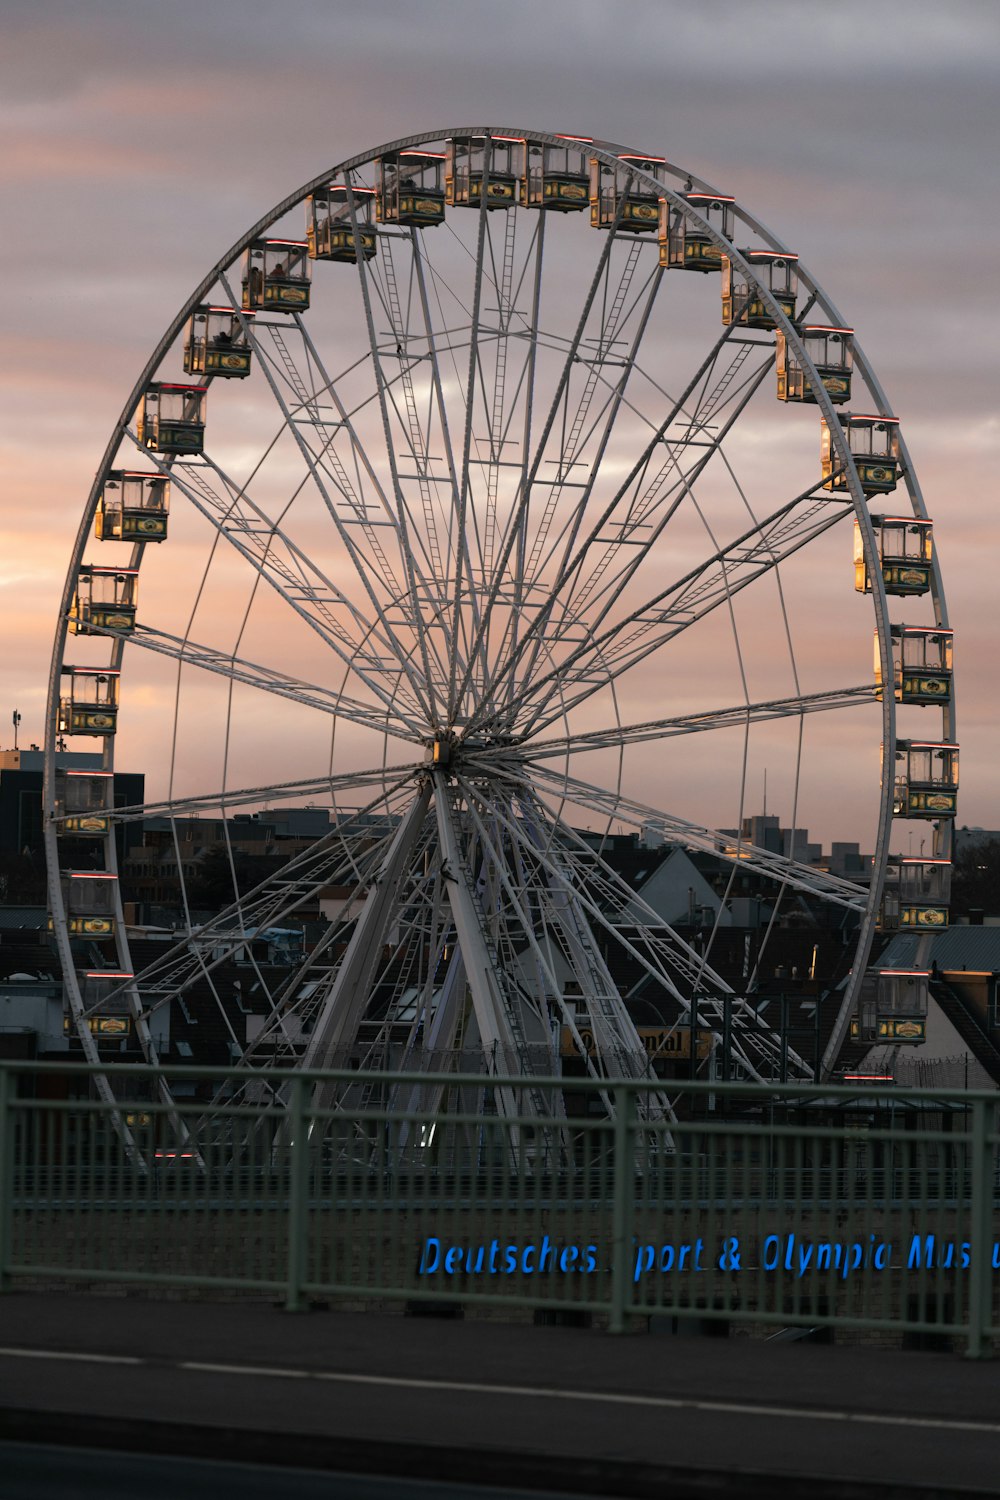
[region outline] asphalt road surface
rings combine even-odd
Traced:
[[[427,1480],[411,1480],[241,1464],[0,1442],[0,1495],[5,1500],[181,1500],[305,1500],[553,1500],[550,1492],[489,1488]]]
[[[258,1304],[210,1304],[17,1292],[0,1299],[0,1441],[283,1467],[280,1485],[252,1491],[241,1478],[239,1494],[292,1495],[323,1470],[324,1496],[346,1493],[370,1500],[354,1474],[429,1484],[422,1494],[449,1495],[445,1485],[490,1486],[578,1495],[784,1497],[808,1494],[815,1500],[887,1500],[1000,1494],[1000,1371],[953,1355],[640,1334],[616,1338],[596,1331],[322,1311],[295,1316]],[[128,1497],[158,1495],[144,1476]],[[102,1495],[115,1495],[113,1473],[97,1479]],[[44,1500],[43,1475],[29,1485],[31,1500]],[[170,1496],[197,1494],[185,1481]]]

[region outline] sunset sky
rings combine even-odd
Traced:
[[[10,712],[22,712],[21,745],[40,740],[52,631],[68,557],[94,473],[127,394],[162,332],[210,266],[268,207],[335,162],[399,136],[476,121],[597,136],[667,155],[740,199],[798,251],[854,327],[900,418],[935,528],[954,634],[962,773],[959,823],[1000,828],[1000,789],[996,769],[998,655],[996,463],[1000,456],[993,260],[1000,235],[997,103],[1000,80],[1000,8],[988,0],[867,0],[823,8],[786,1],[571,0],[366,0],[365,4],[196,0],[1,0],[0,121],[7,279],[3,318],[0,546],[0,747],[11,744]]]

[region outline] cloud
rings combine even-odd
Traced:
[[[937,528],[956,629],[963,731],[963,819],[997,825],[1000,806],[993,770],[992,658],[995,654],[993,336],[984,277],[999,227],[994,133],[1000,11],[989,5],[842,1],[834,10],[784,3],[685,5],[654,0],[470,6],[457,0],[370,0],[363,6],[303,0],[281,7],[258,0],[88,0],[8,0],[0,86],[0,171],[12,227],[7,269],[17,292],[4,305],[11,341],[1,380],[6,485],[1,537],[9,638],[2,675],[6,693],[36,704],[44,685],[61,581],[94,471],[126,395],[169,321],[210,266],[269,205],[338,159],[427,125],[489,119],[596,134],[662,152],[735,194],[798,249],[857,330],[903,421]],[[816,611],[808,662],[817,679],[844,666],[831,620],[859,642],[846,681],[870,672],[867,606],[852,595],[848,542],[788,570],[788,591],[804,636]],[[661,690],[689,703],[739,701],[732,645],[723,618],[688,647],[622,685],[636,718]],[[818,442],[814,413],[784,414],[772,409],[732,445],[741,475],[758,491],[785,485],[790,456],[811,474]],[[637,793],[711,822],[713,763],[700,743],[635,751]],[[831,780],[844,782],[838,815],[864,825],[872,775],[867,759],[852,765],[850,724],[808,723],[812,776],[808,816],[820,825]],[[144,599],[187,598],[200,555],[177,510],[177,529],[143,576]],[[739,606],[761,691],[788,666],[762,657],[767,638],[751,590]],[[223,634],[246,586],[220,564],[216,600],[198,621]],[[664,291],[717,323],[716,288],[680,275]],[[246,430],[261,419],[248,395],[227,436],[234,470],[253,461]],[[136,715],[123,731],[122,754],[155,760],[157,729]],[[280,754],[281,713],[262,723],[247,711],[248,741]],[[290,633],[284,661],[301,660],[306,677],[323,665]],[[268,469],[269,494],[279,496],[290,471],[284,453]],[[314,516],[303,532],[329,562],[331,550]],[[214,410],[235,404],[235,392],[213,390]],[[192,724],[211,694],[192,692]],[[261,612],[260,650],[274,617]],[[606,476],[626,462],[616,449]],[[676,351],[688,332],[674,324]]]

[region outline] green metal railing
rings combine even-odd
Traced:
[[[163,1074],[142,1066],[104,1067],[115,1100],[98,1097],[87,1065],[0,1063],[0,1285],[87,1282],[271,1292],[293,1311],[320,1299],[365,1306],[388,1301],[541,1309],[568,1319],[598,1314],[613,1332],[650,1318],[725,1321],[759,1331],[801,1327],[863,1329],[964,1343],[970,1356],[988,1353],[1000,1329],[997,1095],[919,1090],[672,1083],[673,1118],[661,1113],[663,1084],[560,1079],[521,1081],[473,1076],[267,1070],[253,1075],[169,1068],[170,1096],[160,1096]]]

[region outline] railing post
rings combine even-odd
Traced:
[[[309,1145],[305,1106],[305,1080],[296,1076],[291,1082],[285,1129],[288,1151],[289,1190],[285,1310],[291,1312],[302,1311],[302,1285],[304,1278],[308,1184]]]
[[[625,1310],[629,1297],[629,1257],[628,1252],[634,1205],[635,1142],[636,1101],[634,1089],[625,1083],[615,1087],[615,1115],[613,1145],[613,1204],[611,1306],[609,1332],[619,1334],[625,1331]]]
[[[967,1358],[984,1358],[992,1354],[992,1343],[989,1330],[992,1319],[992,1233],[994,1182],[994,1151],[990,1138],[988,1111],[991,1115],[995,1106],[980,1097],[972,1101],[972,1116],[970,1146],[970,1267]]]
[[[14,1127],[13,1113],[10,1108],[11,1086],[10,1068],[0,1065],[0,1294],[8,1289],[10,1279],[8,1270],[10,1250],[13,1207],[14,1154],[13,1149]]]

